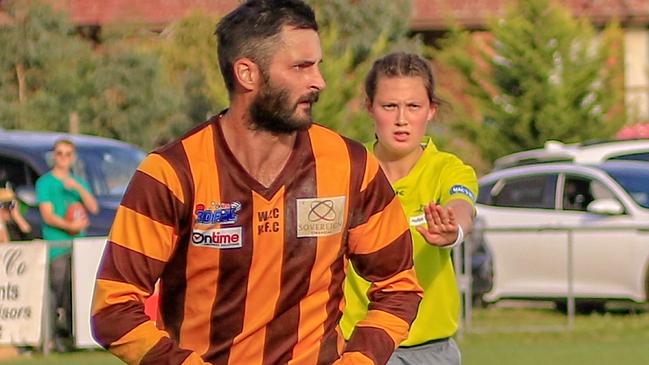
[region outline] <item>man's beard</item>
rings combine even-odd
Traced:
[[[308,129],[312,125],[311,107],[307,108],[304,116],[297,116],[296,113],[299,103],[304,102],[316,103],[319,97],[319,92],[316,91],[302,96],[293,104],[290,103],[289,90],[274,86],[266,79],[264,87],[256,97],[250,107],[251,125],[253,129],[265,131],[275,134],[289,134],[296,131]]]

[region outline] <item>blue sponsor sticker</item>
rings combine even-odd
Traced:
[[[237,202],[229,203],[219,203],[212,201],[210,206],[206,206],[205,204],[196,204],[195,209],[196,218],[195,222],[199,224],[213,224],[217,223],[224,224],[231,224],[236,222],[237,218],[237,214],[241,209],[241,203]]]
[[[467,196],[473,201],[475,201],[475,196],[473,192],[468,188],[466,186],[460,185],[455,185],[451,187],[449,191],[450,195],[459,194],[463,194]]]

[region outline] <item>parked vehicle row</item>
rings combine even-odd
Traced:
[[[568,232],[557,228],[575,228],[572,235],[574,293],[578,298],[595,299],[624,299],[640,302],[647,301],[649,290],[649,161],[649,144],[649,139],[587,145],[563,145],[550,143],[543,149],[522,152],[504,157],[496,162],[496,170],[480,179],[480,189],[477,204],[477,229],[468,245],[472,251],[473,291],[491,302],[506,298],[533,298],[560,299],[566,296],[568,281]],[[105,236],[110,229],[118,204],[133,173],[146,154],[130,144],[104,138],[43,132],[7,131],[0,129],[0,183],[10,182],[27,208],[25,215],[38,237],[41,224],[34,189],[36,179],[49,170],[52,144],[59,138],[69,138],[77,145],[78,159],[74,171],[88,182],[100,205],[100,214],[91,217],[88,235]]]
[[[36,237],[41,235],[41,220],[36,201],[35,184],[38,177],[50,170],[52,148],[55,141],[61,138],[71,139],[77,146],[77,161],[74,167],[74,172],[86,180],[98,201],[100,210],[98,214],[90,217],[90,225],[86,233],[91,236],[100,236],[107,235],[114,218],[116,210],[129,181],[145,154],[141,149],[126,143],[110,139],[91,136],[58,133],[5,130],[0,129],[0,184],[9,182],[23,204],[27,206],[25,217],[32,226]]]

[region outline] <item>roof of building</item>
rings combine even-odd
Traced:
[[[217,15],[226,13],[237,5],[241,0],[137,0],[47,0],[57,4],[58,7],[68,10],[74,22],[83,25],[102,25],[108,23],[123,22],[153,24],[166,24],[183,16],[188,11],[196,9]],[[415,30],[442,30],[448,28],[451,19],[470,29],[483,28],[489,18],[503,13],[509,0],[414,0],[410,27]],[[615,19],[627,25],[649,25],[649,1],[645,0],[561,0],[572,9],[573,14],[580,16],[588,16],[595,24],[603,24]],[[0,22],[7,21],[7,16],[0,9]]]
[[[509,1],[505,0],[415,0],[413,9],[412,28],[416,30],[442,30],[448,28],[449,18],[468,28],[483,28],[489,18],[503,14]],[[563,4],[569,7],[575,16],[588,16],[595,24],[603,24],[615,20],[628,25],[649,23],[649,1],[645,0],[562,0]]]
[[[217,15],[230,11],[238,2],[237,0],[223,0],[219,1],[207,0],[140,0],[136,1],[128,0],[61,0],[66,3],[73,21],[78,24],[93,25],[120,22],[124,21],[132,23],[161,24],[166,24],[182,17],[189,11],[198,10]]]

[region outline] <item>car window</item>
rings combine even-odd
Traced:
[[[554,209],[555,205],[555,195],[557,180],[557,174],[527,176],[507,179],[503,183],[499,182],[491,191],[493,205],[497,206],[508,207],[547,209]],[[502,183],[501,187],[497,186]]]
[[[492,197],[491,192],[495,184],[495,182],[492,183],[479,186],[479,192],[477,200],[477,203],[481,204],[490,205],[492,204]]]
[[[588,204],[597,199],[613,199],[617,200],[613,192],[601,182],[587,177],[574,175],[567,175],[565,181],[563,195],[563,210],[586,211]]]
[[[96,148],[92,149],[80,149],[79,153],[85,162],[85,171],[88,176],[87,180],[97,196],[114,197],[121,197],[124,193],[132,176],[145,156],[144,152],[135,149],[127,148]]]
[[[73,167],[73,172],[85,180],[89,184],[93,194],[98,197],[113,197],[118,198],[123,195],[128,184],[136,169],[144,158],[146,154],[141,150],[129,147],[117,147],[77,146],[77,158]],[[45,159],[51,167],[52,155],[52,151],[45,152]]]
[[[641,152],[639,153],[627,154],[616,156],[611,157],[606,160],[622,160],[643,161],[649,161],[649,152]]]
[[[4,156],[0,156],[0,187],[4,187],[8,181],[14,188],[25,186],[33,186],[36,179],[36,173],[26,163],[20,160],[6,157]]]
[[[608,174],[620,184],[622,188],[628,192],[628,193],[636,203],[645,208],[649,208],[649,169],[625,169],[605,168]]]

